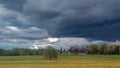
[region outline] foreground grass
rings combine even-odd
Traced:
[[[58,59],[52,60],[47,60],[42,57],[44,56],[1,56],[0,59],[0,68],[120,68],[120,55],[104,55],[106,56],[100,55],[83,55],[85,56],[77,55],[60,55]]]

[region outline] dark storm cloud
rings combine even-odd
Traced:
[[[28,19],[32,21],[31,25],[35,25],[48,30],[52,36],[61,37],[87,37],[91,38],[100,39],[109,40],[120,39],[120,37],[118,36],[120,33],[119,28],[120,16],[119,11],[120,13],[120,8],[119,6],[120,0],[73,0],[75,1],[71,0],[27,0],[26,4],[24,4],[23,8],[23,13],[29,16]]]
[[[16,11],[20,11],[18,12],[22,11],[22,7],[26,0],[0,0],[0,4],[2,4],[7,5],[5,6],[9,9],[12,9]]]
[[[3,25],[5,26],[9,24],[13,26],[21,27],[22,28],[36,26],[34,27],[38,27],[42,29],[46,29],[49,33],[51,35],[54,37],[83,37],[106,40],[113,40],[120,39],[120,35],[119,37],[120,32],[119,28],[120,24],[119,25],[120,19],[119,21],[120,17],[119,11],[120,13],[120,8],[119,6],[120,0],[73,0],[75,1],[71,0],[0,0],[0,16],[0,23],[2,24],[1,28]],[[3,6],[1,6],[1,5],[5,5]],[[5,22],[6,24],[4,24]]]

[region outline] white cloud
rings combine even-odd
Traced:
[[[107,43],[110,45],[113,44],[117,44],[115,45],[120,44],[120,40],[116,40],[115,42],[111,42]]]
[[[89,39],[81,38],[58,38],[58,42],[57,42],[53,44],[57,46],[54,47],[62,48],[60,47],[64,48],[68,48],[73,45],[84,46],[89,44],[91,43],[87,40]]]
[[[49,36],[48,35],[48,34],[46,30],[38,28],[39,27],[35,27],[23,28],[19,28],[15,26],[7,26],[5,27],[0,29],[1,34],[0,32],[0,38],[7,42],[18,43],[22,43],[20,44],[25,43],[30,43],[35,40],[42,39]]]
[[[48,38],[43,42],[47,42],[37,46],[40,47],[45,47],[49,45],[59,49],[62,48],[66,48],[64,49],[68,48],[67,49],[71,46],[74,45],[77,46],[75,45],[80,46],[84,46],[92,44],[95,44],[100,45],[105,43],[108,44],[120,44],[120,41],[110,42],[110,41],[96,40],[91,40],[87,38],[77,38],[71,37],[67,38],[69,37],[66,37],[62,38]],[[54,41],[54,43],[49,42],[45,41],[49,39],[50,40],[56,39],[58,41]],[[45,46],[42,46],[43,45]]]
[[[29,44],[27,43],[32,44],[35,42],[33,40],[21,39],[18,38],[14,39],[5,39],[3,40],[14,44]]]
[[[48,38],[47,40],[51,43],[57,42],[58,40],[58,38]]]
[[[38,40],[38,41],[33,44],[36,44],[37,47],[43,48],[49,45],[50,46],[52,46],[59,49],[62,48],[66,48],[64,49],[68,48],[67,49],[71,46],[73,45],[77,46],[75,45],[80,46],[84,46],[92,44],[99,44],[97,45],[101,44],[106,43],[106,41],[96,40],[94,41],[93,39],[93,41],[86,38],[77,38],[71,37],[67,38],[68,37],[64,38],[48,38],[44,39],[41,41]],[[33,46],[32,46],[33,48],[35,47]]]
[[[90,42],[92,43],[90,44],[99,44],[97,45],[107,43],[109,42],[100,40],[95,40]]]
[[[18,32],[22,31],[17,27],[15,26],[6,26],[5,28],[8,30]]]

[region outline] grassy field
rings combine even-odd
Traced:
[[[83,55],[85,56],[77,55],[60,55],[58,59],[51,60],[47,60],[42,57],[44,56],[1,56],[0,59],[0,68],[120,68],[120,55],[105,55],[107,56],[99,55]]]

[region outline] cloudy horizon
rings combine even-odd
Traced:
[[[52,41],[58,40],[55,42],[51,44],[56,47],[62,47],[66,48],[70,46],[71,45],[87,45],[93,43],[97,44],[106,43],[115,44],[119,44],[120,36],[120,18],[120,8],[119,6],[120,0],[74,0],[76,1],[70,0],[0,0],[0,48],[10,49],[11,48],[18,47],[22,48],[20,47],[34,47],[35,42],[38,41],[41,46],[50,45],[51,45],[50,40],[51,39],[52,39]],[[47,40],[49,39],[49,42],[44,40],[48,39]]]

